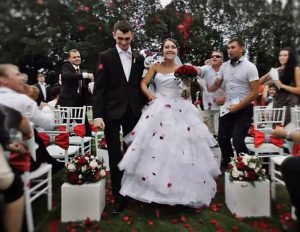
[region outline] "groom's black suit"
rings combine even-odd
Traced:
[[[136,56],[132,55],[132,63],[129,80],[127,81],[118,51],[115,47],[111,49],[103,52],[99,55],[98,73],[95,82],[93,101],[93,114],[94,118],[103,118],[105,125],[105,129],[104,131],[108,147],[110,171],[113,196],[117,202],[123,200],[123,198],[119,193],[121,185],[122,173],[117,166],[122,158],[123,154],[121,150],[120,137],[120,126],[122,126],[124,136],[132,130],[136,124],[141,114],[141,110],[145,103],[145,98],[142,93],[140,86],[144,67],[144,60],[142,56]]]

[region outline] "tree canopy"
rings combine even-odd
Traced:
[[[277,63],[278,52],[280,48],[288,46],[296,49],[300,49],[300,0],[287,0],[284,5],[280,0],[249,0],[174,0],[163,9],[159,0],[103,0],[99,1],[85,0],[60,0],[56,1],[44,0],[17,0],[13,1],[3,0],[0,4],[0,29],[2,33],[0,40],[0,63],[14,63],[20,66],[22,71],[28,73],[32,78],[42,67],[51,79],[57,78],[61,64],[66,57],[66,52],[72,48],[76,48],[81,52],[84,68],[93,72],[97,64],[98,53],[113,46],[112,29],[115,22],[119,20],[128,20],[134,27],[135,31],[134,48],[138,50],[144,49],[154,52],[159,52],[159,45],[163,39],[170,37],[175,38],[180,44],[180,58],[186,62],[204,61],[213,50],[222,50],[226,55],[226,44],[231,36],[240,36],[245,40],[248,58],[256,64],[261,74],[267,71]]]

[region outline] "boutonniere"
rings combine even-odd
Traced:
[[[139,54],[137,50],[134,50],[133,53],[133,64],[135,64],[139,56]]]

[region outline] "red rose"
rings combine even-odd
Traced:
[[[237,165],[238,170],[244,170],[245,168],[245,164],[242,162],[238,162]]]
[[[256,176],[254,171],[248,171],[247,173],[247,177],[248,179],[253,181],[256,180]]]
[[[238,162],[242,161],[242,157],[241,156],[237,156],[237,161],[240,161]]]
[[[87,164],[87,159],[86,161],[85,157],[82,156],[78,158],[78,163],[81,165]]]
[[[69,181],[69,182],[74,184],[78,183],[79,179],[78,175],[75,173],[70,173],[68,177]]]

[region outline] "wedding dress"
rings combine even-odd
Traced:
[[[125,143],[130,144],[122,160],[119,164],[119,168],[124,171],[120,193],[125,196],[129,196],[135,199],[145,202],[154,202],[164,204],[174,205],[179,204],[193,207],[208,206],[216,192],[216,181],[213,179],[221,173],[209,147],[215,146],[216,142],[206,126],[201,120],[197,108],[188,100],[182,99],[181,94],[182,90],[175,79],[174,73],[166,74],[157,73],[154,80],[156,88],[156,99],[152,101],[150,105],[145,108],[139,121],[133,131],[124,138]]]

